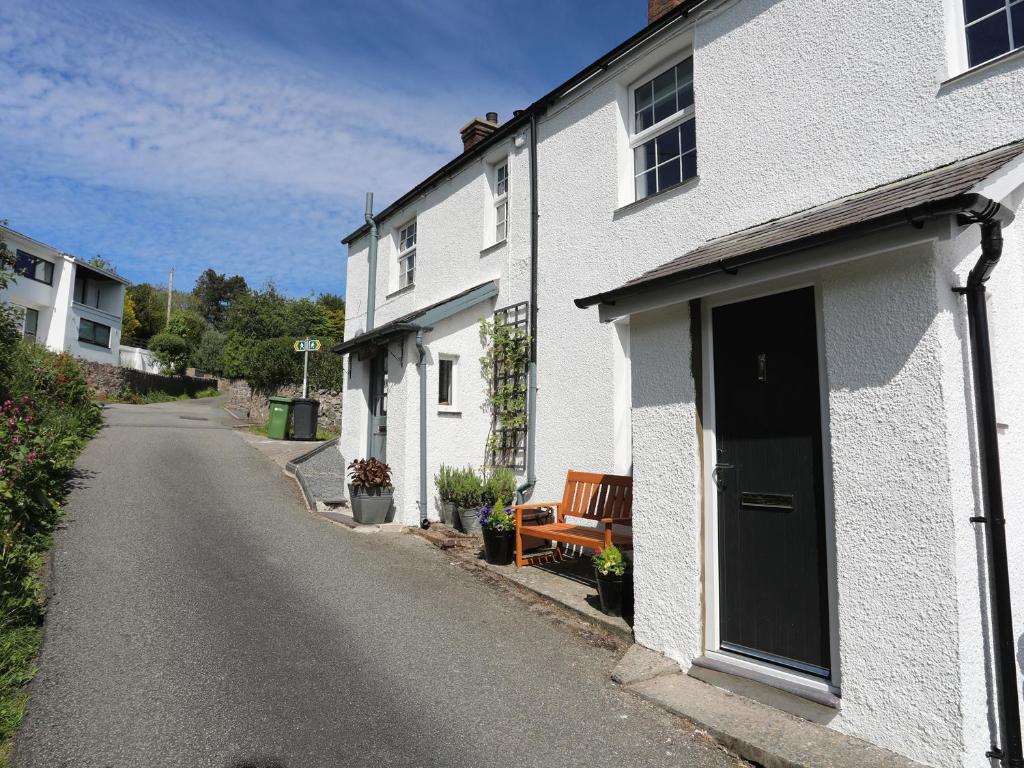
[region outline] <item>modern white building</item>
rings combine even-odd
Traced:
[[[567,468],[634,474],[635,639],[718,685],[756,692],[769,703],[932,766],[990,766],[994,746],[1009,766],[1019,753],[1020,663],[1024,658],[1024,305],[1024,0],[915,0],[884,4],[769,0],[650,1],[651,25],[502,124],[495,115],[464,126],[465,152],[349,234],[346,352],[350,365],[341,444],[344,456],[383,455],[393,468],[399,520],[437,518],[431,479],[440,464],[515,462],[533,502],[559,498]],[[493,453],[477,323],[498,320],[527,324],[536,344],[530,428]],[[995,417],[984,397],[987,352],[991,351]]]
[[[84,359],[118,365],[120,360],[119,348],[126,279],[108,270],[99,268],[8,228],[0,228],[0,235],[15,258],[15,278],[6,290],[0,291],[0,300],[18,307],[22,316],[22,332],[25,338],[44,344],[51,350],[64,351]]]

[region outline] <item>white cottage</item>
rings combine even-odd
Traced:
[[[114,272],[86,263],[43,243],[6,227],[0,227],[0,237],[15,256],[15,278],[6,290],[0,291],[0,301],[14,305],[21,314],[23,338],[43,344],[54,351],[66,351],[77,357],[115,365],[119,364],[120,339],[125,291],[128,281]]]
[[[988,751],[1020,766],[1019,659],[1024,653],[1024,441],[1024,372],[1016,348],[1024,339],[1024,227],[1020,220],[1024,166],[1024,0],[910,0],[897,4],[823,3],[804,0],[652,2],[650,26],[503,124],[493,115],[465,126],[466,152],[347,237],[350,376],[341,447],[347,458],[377,452],[395,468],[399,516],[408,524],[436,515],[429,480],[440,462],[484,464],[490,420],[483,412],[478,320],[527,318],[535,343],[530,429],[522,438],[522,476],[534,499],[557,498],[567,468],[634,473],[636,638],[699,676],[712,669],[719,685],[761,685],[771,703],[932,766],[989,766]],[[986,407],[986,353],[991,351],[994,407]]]

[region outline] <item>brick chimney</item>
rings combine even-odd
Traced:
[[[460,129],[460,133],[464,144],[464,151],[467,151],[488,137],[496,131],[498,127],[498,114],[495,112],[487,112],[485,119],[475,118]]]
[[[648,0],[648,24],[652,23],[659,19],[675,7],[681,4],[685,0]]]

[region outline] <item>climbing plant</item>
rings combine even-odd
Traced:
[[[484,354],[480,357],[481,373],[486,383],[484,407],[491,412],[492,420],[487,446],[488,462],[490,466],[524,469],[525,460],[525,437],[527,425],[527,375],[530,347],[525,303],[497,311],[491,320],[482,320],[480,324],[480,336]]]

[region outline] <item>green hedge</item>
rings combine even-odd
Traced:
[[[25,706],[25,684],[32,675],[31,662],[39,643],[45,596],[40,576],[43,560],[60,515],[66,480],[82,447],[101,425],[101,416],[76,360],[65,354],[55,354],[37,345],[0,338],[5,353],[0,380],[0,766],[4,761],[5,746],[20,721]]]

